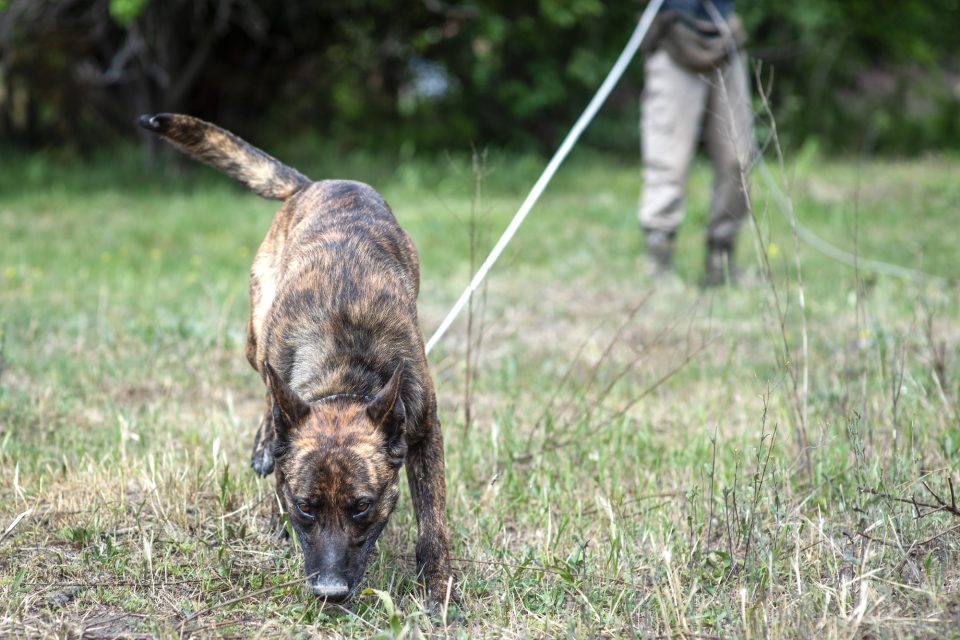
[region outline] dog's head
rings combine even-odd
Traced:
[[[277,490],[303,551],[308,585],[315,595],[334,601],[344,600],[352,593],[364,572],[371,552],[396,505],[399,493],[399,471],[406,455],[406,440],[404,434],[405,411],[400,395],[402,368],[398,368],[384,387],[372,398],[345,396],[310,405],[299,398],[269,365],[265,364],[267,382],[273,401]]]

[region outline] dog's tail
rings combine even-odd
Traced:
[[[163,113],[163,114],[140,116],[139,123],[142,127],[159,135],[185,153],[223,172],[244,184],[258,194],[266,198],[285,200],[312,182],[307,177],[229,132],[212,124],[188,115]]]

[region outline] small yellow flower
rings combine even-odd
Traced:
[[[779,246],[775,243],[771,242],[768,246],[768,256],[771,258],[775,258],[779,255],[780,251]]]
[[[154,260],[158,260],[161,258],[162,254],[161,250],[158,248],[154,247],[149,251],[150,257]]]
[[[248,246],[243,245],[238,248],[238,255],[242,257],[248,257],[250,254],[250,250]]]
[[[102,263],[110,263],[113,257],[112,255],[109,251],[105,251],[100,254],[100,259]]]
[[[194,283],[198,281],[199,279],[199,273],[195,271],[192,271],[188,273],[187,280],[188,283]]]
[[[13,279],[16,274],[16,268],[12,266],[7,266],[4,270],[4,278],[8,280]]]

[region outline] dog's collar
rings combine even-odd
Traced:
[[[311,404],[323,404],[342,399],[358,399],[362,400],[366,403],[368,403],[373,399],[366,395],[354,393],[337,393],[322,397],[312,402]]]

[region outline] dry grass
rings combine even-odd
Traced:
[[[47,169],[63,186],[38,192],[4,190],[1,198],[0,321],[5,327],[0,398],[0,635],[51,637],[316,635],[322,637],[745,637],[899,638],[956,636],[960,627],[960,522],[950,487],[960,487],[959,291],[955,280],[920,285],[856,275],[812,253],[802,253],[809,339],[806,443],[798,442],[793,377],[800,331],[789,229],[755,189],[758,224],[784,304],[783,326],[766,304],[764,283],[705,294],[690,286],[654,291],[637,274],[640,242],[633,218],[636,168],[594,158],[563,172],[489,286],[485,312],[474,320],[483,344],[472,351],[471,428],[462,423],[466,340],[462,324],[432,357],[447,436],[449,514],[464,602],[446,620],[427,617],[413,574],[414,523],[406,496],[381,542],[365,583],[373,589],[345,608],[323,606],[302,591],[299,551],[271,540],[272,481],[257,481],[246,464],[260,401],[259,382],[242,357],[245,272],[271,207],[214,180],[171,191],[178,182],[104,193],[79,190],[77,171]],[[866,164],[858,174],[843,163],[795,168],[797,213],[815,230],[851,248],[853,205],[848,196],[820,200],[818,193],[878,193],[857,242],[865,255],[908,263],[924,251],[927,269],[952,278],[960,265],[946,235],[960,203],[955,162],[945,159],[913,166]],[[466,279],[467,231],[455,215],[470,211],[472,184],[468,161],[403,171],[379,185],[419,244],[424,261],[423,326],[432,330]],[[481,232],[500,228],[533,165],[494,157],[484,191]],[[695,282],[701,254],[697,216],[684,227],[680,271]],[[707,175],[696,172],[691,209],[700,210],[708,192]],[[923,208],[919,221],[902,214]]]

